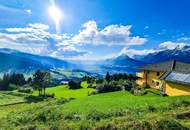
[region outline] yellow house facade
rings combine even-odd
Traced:
[[[178,62],[174,60],[174,61],[163,62],[161,63],[155,64],[151,64],[144,66],[141,69],[143,70],[140,72],[136,73],[136,75],[138,78],[136,82],[139,85],[143,87],[147,86],[151,88],[159,90],[161,95],[175,96],[190,95],[190,64],[185,63],[181,62]]]

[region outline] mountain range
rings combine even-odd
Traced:
[[[146,63],[155,63],[171,60],[176,60],[178,61],[190,63],[190,46],[186,46],[188,45],[181,47],[179,47],[179,46],[174,49],[169,49],[158,51],[154,53],[151,53],[147,55],[140,57],[138,57],[138,60],[142,61]]]
[[[25,53],[18,51],[10,49],[4,48],[2,49],[0,49],[0,57],[1,61],[0,66],[0,72],[5,71],[5,72],[10,71],[20,71],[29,70],[27,71],[40,69],[45,70],[49,70],[57,68],[71,69],[77,67],[73,64],[69,63],[69,62],[57,59],[51,57],[41,56]]]
[[[76,65],[67,61],[62,60],[51,57],[42,56],[30,54],[22,52],[15,50],[5,48],[1,48],[0,51],[0,60],[1,58],[0,67],[0,76],[1,76],[5,73],[12,73],[14,72],[19,73],[23,73],[27,77],[31,76],[35,71],[39,69],[42,70],[51,72],[51,73],[55,79],[62,80],[62,79],[66,80],[74,78],[79,78],[84,76],[85,75],[91,75],[91,73],[83,70],[80,70],[78,66]]]
[[[178,47],[174,49],[167,49],[154,52],[156,53],[151,53],[147,55],[141,56],[136,55],[132,58],[126,55],[122,55],[109,59],[99,62],[92,62],[88,63],[86,62],[70,61],[62,60],[51,57],[35,55],[22,52],[10,49],[5,48],[1,48],[0,51],[0,60],[1,58],[0,67],[0,73],[14,72],[18,72],[30,74],[37,70],[37,69],[50,71],[51,72],[55,75],[60,75],[57,77],[68,77],[69,72],[69,77],[75,78],[73,77],[75,77],[87,75],[91,75],[97,73],[102,75],[109,71],[109,72],[113,73],[124,72],[131,73],[135,73],[137,70],[138,72],[137,67],[141,66],[146,64],[155,63],[171,60],[176,60],[190,63],[190,46],[185,46],[183,47]]]

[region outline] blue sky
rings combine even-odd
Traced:
[[[109,58],[123,54],[126,54],[132,57],[134,54],[142,55],[164,49],[172,49],[179,46],[189,45],[190,41],[190,1],[188,0],[0,0],[0,48],[9,48],[40,55],[46,55],[64,59],[91,59],[96,60]],[[60,33],[56,32],[55,23],[50,16],[47,9],[52,5],[52,1],[55,3],[56,7],[60,9],[62,15],[62,19],[59,22]]]

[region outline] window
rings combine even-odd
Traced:
[[[157,76],[161,75],[160,74],[160,72],[157,72]]]
[[[156,82],[156,85],[159,86],[159,82]]]

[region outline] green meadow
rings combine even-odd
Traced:
[[[95,90],[91,88],[87,88],[88,86],[89,85],[85,82],[82,82],[81,84],[82,88],[80,89],[69,89],[68,85],[60,85],[55,87],[47,88],[46,91],[47,94],[55,94],[55,97],[59,99],[60,98],[80,98],[88,96],[88,94],[89,94]],[[38,91],[36,91],[32,94],[36,96],[38,95]]]
[[[37,129],[44,130],[48,129],[63,130],[79,130],[84,129],[105,130],[109,129],[113,130],[134,129],[145,129],[147,130],[155,128],[156,129],[161,129],[165,130],[174,128],[183,130],[184,129],[190,129],[190,121],[187,115],[189,114],[190,106],[190,96],[174,97],[162,97],[155,93],[149,90],[147,94],[143,96],[133,96],[130,92],[126,91],[113,92],[94,95],[88,96],[88,91],[95,91],[86,87],[89,85],[85,82],[82,83],[83,88],[75,90],[69,90],[67,85],[63,85],[46,89],[47,93],[55,93],[56,99],[44,99],[43,101],[31,102],[29,103],[27,102],[19,104],[15,104],[8,106],[0,106],[0,128],[5,129],[22,129],[26,130],[31,129]],[[71,100],[65,98],[75,98],[77,99]],[[16,96],[16,97],[18,100],[20,96]],[[34,95],[38,94],[34,91]],[[179,119],[178,115],[182,115]],[[0,95],[3,95],[2,91]]]
[[[24,96],[19,95],[18,97],[17,95],[7,92],[0,91],[0,106],[8,104],[11,104],[23,102],[25,101]]]

